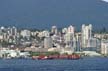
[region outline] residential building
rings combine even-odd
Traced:
[[[44,40],[44,48],[52,48],[52,41],[51,37],[45,37]]]
[[[102,41],[101,44],[101,54],[108,55],[108,41]]]
[[[80,47],[85,48],[90,47],[90,41],[92,37],[92,25],[90,24],[86,26],[84,23],[82,26],[82,39],[81,44],[82,46]]]

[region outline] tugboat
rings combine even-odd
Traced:
[[[80,55],[74,54],[70,55],[51,55],[47,56],[43,55],[37,56],[33,56],[32,59],[33,59],[36,60],[34,59],[41,60],[51,60],[58,59],[62,59],[75,60],[80,59]]]

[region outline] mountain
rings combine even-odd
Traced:
[[[107,28],[108,26],[108,3],[101,0],[0,0],[0,26],[13,26],[13,25],[19,28],[32,28],[43,29],[47,29],[51,28],[52,25],[54,25],[58,26],[58,28],[66,27],[70,25],[74,25],[77,29],[81,28],[81,25],[84,24],[93,24],[95,30],[100,29],[104,28],[103,27]]]

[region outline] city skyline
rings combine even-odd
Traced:
[[[108,0],[0,0],[0,71],[108,71]]]

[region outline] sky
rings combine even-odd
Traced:
[[[101,0],[107,2],[108,2],[108,0]]]
[[[93,24],[95,30],[96,29],[101,29],[103,27],[108,27],[108,4],[100,0],[0,0],[0,26],[16,26],[20,28],[32,28],[43,29],[47,29],[52,28],[50,27],[54,25],[57,26],[59,28],[68,27],[70,25],[74,25],[77,29],[81,29],[81,25],[84,24]]]

